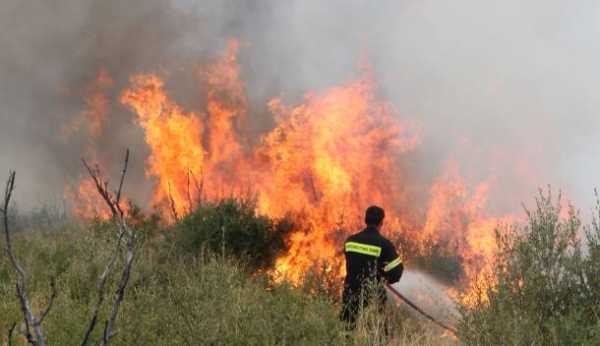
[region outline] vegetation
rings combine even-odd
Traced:
[[[216,203],[203,204],[177,224],[173,233],[178,248],[189,253],[198,253],[204,247],[212,252],[235,257],[243,260],[245,264],[257,269],[271,267],[277,255],[285,249],[285,237],[292,227],[291,223],[286,220],[274,221],[264,216],[257,215],[255,205],[245,200],[226,199]]]
[[[447,250],[453,248],[446,244],[434,243],[424,245],[425,253],[416,252],[407,256],[411,259],[411,264],[422,271],[430,274],[439,280],[449,285],[453,285],[459,283],[460,279],[463,275],[462,258],[459,252]]]
[[[365,313],[356,332],[348,333],[338,318],[339,308],[327,292],[313,289],[322,278],[317,273],[308,276],[305,286],[294,287],[284,282],[273,282],[262,268],[274,257],[270,249],[261,255],[249,252],[255,245],[251,240],[236,248],[233,243],[249,235],[256,236],[257,249],[264,249],[265,243],[281,243],[283,238],[263,237],[264,232],[283,229],[283,224],[255,215],[247,204],[231,200],[213,205],[206,205],[171,228],[164,227],[156,216],[146,217],[135,209],[127,222],[140,232],[134,268],[116,324],[116,333],[110,343],[118,345],[189,345],[205,344],[228,345],[379,345],[391,340],[393,345],[424,345],[439,344],[440,339],[428,326],[403,313],[395,315],[391,334],[384,337],[382,316],[374,312]],[[113,252],[115,225],[98,220],[81,226],[71,222],[60,228],[46,229],[38,225],[34,230],[23,230],[14,234],[15,252],[29,274],[29,293],[34,311],[45,306],[50,293],[49,280],[55,276],[58,294],[43,326],[48,345],[78,345],[81,341],[98,295],[97,284],[100,275]],[[3,255],[0,259],[0,344],[5,343],[11,326],[23,320],[14,289],[15,274]],[[108,279],[108,292],[115,293],[120,273],[114,271]],[[224,225],[231,232],[223,238],[212,230]],[[92,345],[101,339],[101,328],[96,328],[92,336]],[[103,306],[99,315],[101,321],[110,314],[110,306]],[[25,344],[25,339],[15,331],[15,344]],[[121,263],[126,259],[122,256],[117,260]]]
[[[138,209],[131,207],[127,223],[138,232],[134,267],[118,317],[112,344],[190,345],[197,344],[242,345],[426,345],[455,344],[454,340],[440,335],[430,324],[402,310],[392,309],[383,318],[376,306],[370,305],[361,316],[356,331],[349,332],[339,320],[339,283],[317,266],[309,273],[300,287],[273,280],[268,273],[276,256],[285,249],[285,238],[291,227],[287,220],[273,220],[257,215],[252,204],[235,200],[225,200],[214,204],[205,204],[172,226],[166,226],[157,215],[146,216]],[[549,193],[540,193],[535,208],[527,213],[530,222],[524,226],[507,225],[497,230],[497,261],[489,281],[497,284],[481,290],[478,301],[460,307],[459,336],[461,344],[474,345],[502,344],[513,345],[575,345],[600,344],[600,201],[595,210],[596,216],[590,226],[583,226],[578,213],[571,207],[563,214],[559,199],[555,201]],[[77,225],[61,214],[60,222],[50,222],[50,228],[36,223],[51,218],[49,213],[40,218],[12,217],[16,231],[13,235],[14,252],[28,273],[28,292],[33,310],[37,312],[46,306],[52,291],[48,284],[55,278],[58,294],[42,327],[49,345],[74,345],[80,343],[98,298],[97,280],[114,253],[116,225],[100,220]],[[11,326],[22,331],[22,314],[15,292],[16,275],[7,257],[0,256],[0,344],[6,344]],[[431,255],[420,259],[427,267],[443,266],[449,255],[432,248]],[[115,271],[108,278],[106,291],[113,295],[119,286],[120,273]],[[98,320],[105,320],[110,314],[111,305],[102,305]],[[94,344],[102,338],[102,328],[96,328],[91,337]],[[25,344],[26,339],[15,331],[15,344]],[[127,257],[121,254],[116,265],[120,267]],[[460,269],[454,265],[443,270],[456,272]]]
[[[467,344],[479,345],[496,344],[519,345],[585,345],[600,344],[600,240],[600,203],[597,207],[593,224],[582,231],[580,217],[571,206],[567,218],[561,218],[560,198],[555,203],[549,193],[540,193],[535,210],[527,211],[529,219],[528,225],[521,228],[508,226],[497,231],[498,256],[491,282],[497,282],[496,286],[482,290],[480,300],[473,306],[463,306],[459,331],[461,340]]]

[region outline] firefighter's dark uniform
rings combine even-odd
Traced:
[[[399,280],[403,272],[403,264],[392,243],[380,234],[376,227],[369,227],[351,236],[346,240],[344,250],[346,261],[346,276],[344,284],[343,301],[343,306],[340,318],[349,324],[350,329],[354,327],[357,315],[361,305],[364,307],[373,298],[379,299],[380,307],[384,307],[386,300],[385,288],[381,284],[382,279],[386,280],[391,285]],[[368,289],[369,282],[375,284],[375,290]]]

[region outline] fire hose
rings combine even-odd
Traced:
[[[404,302],[413,309],[432,322],[442,328],[450,332],[456,336],[458,335],[456,329],[450,327],[434,318],[434,317],[424,311],[394,288],[394,287],[386,283],[385,286],[391,293]]]

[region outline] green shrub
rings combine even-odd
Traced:
[[[337,318],[337,309],[321,296],[309,295],[286,284],[274,284],[265,277],[250,274],[240,262],[205,253],[201,256],[171,256],[168,261],[156,262],[157,256],[147,256],[143,251],[137,259],[117,323],[117,333],[112,342],[116,345],[169,345],[192,344],[248,345],[303,344],[342,344],[345,339],[343,328]],[[15,238],[17,254],[30,274],[29,290],[32,303],[36,311],[45,304],[49,291],[48,283],[51,276],[57,276],[58,295],[53,308],[43,326],[49,345],[72,345],[80,342],[97,296],[97,279],[112,250],[112,243],[94,233],[78,230],[80,234],[74,237],[71,232],[19,236]],[[22,317],[14,290],[14,273],[3,256],[0,265],[0,344],[5,340],[7,332],[12,323],[21,321]],[[109,292],[114,292],[117,272],[109,280]],[[99,316],[106,319],[110,306],[106,305]],[[101,325],[93,336],[94,341],[98,341]],[[17,341],[24,341],[19,334]]]
[[[149,230],[135,260],[131,279],[117,319],[116,334],[111,343],[117,345],[381,345],[381,315],[365,313],[361,327],[354,333],[347,333],[338,318],[339,307],[332,303],[318,278],[298,288],[283,282],[278,284],[238,259],[211,253],[208,249],[193,256],[180,256],[177,245],[164,239],[163,234],[174,234],[171,229],[161,233]],[[97,221],[85,228],[74,226],[52,231],[18,232],[14,238],[16,255],[29,273],[28,289],[33,308],[36,313],[45,306],[50,290],[48,286],[51,277],[56,277],[58,295],[43,327],[49,345],[76,345],[80,343],[97,297],[97,281],[114,248],[114,227],[109,223]],[[0,256],[0,344],[5,344],[9,326],[22,320],[14,285],[15,274],[5,256]],[[419,321],[402,315],[394,320],[391,345],[429,345],[440,344],[439,337]],[[118,269],[109,276],[107,302],[100,311],[100,323],[92,336],[92,345],[99,341],[103,321],[107,318],[119,274]],[[138,226],[149,227],[153,224],[152,218],[140,217]],[[17,333],[15,345],[25,345],[24,337]],[[230,213],[242,220],[238,211]],[[253,216],[264,224],[265,219]],[[264,228],[275,227],[271,222]],[[255,214],[247,212],[247,218]],[[236,224],[229,220],[226,225]],[[123,259],[119,257],[118,268]],[[321,286],[321,290],[310,289]]]
[[[561,219],[560,197],[554,204],[551,194],[540,193],[535,209],[527,212],[529,221],[527,226],[519,228],[513,226],[497,231],[498,255],[493,277],[497,285],[485,290],[483,299],[474,306],[462,306],[462,320],[459,327],[462,341],[468,344],[480,345],[495,344],[522,345],[576,345],[600,343],[600,316],[598,276],[600,270],[599,251],[600,228],[597,221],[587,231],[587,246],[590,255],[582,255],[585,248],[580,242],[581,230],[581,221],[576,211],[570,206],[567,218]]]
[[[257,215],[253,203],[232,199],[227,199],[214,204],[210,203],[202,205],[184,218],[175,227],[176,245],[188,253],[198,254],[204,248],[212,252],[228,256],[234,256],[253,268],[261,268],[270,267],[278,254],[285,249],[285,237],[291,229],[291,224],[284,220],[275,222],[264,216]]]

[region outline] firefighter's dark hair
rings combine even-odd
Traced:
[[[365,216],[365,223],[369,226],[379,226],[385,217],[385,213],[383,209],[377,206],[371,206],[366,209]]]

